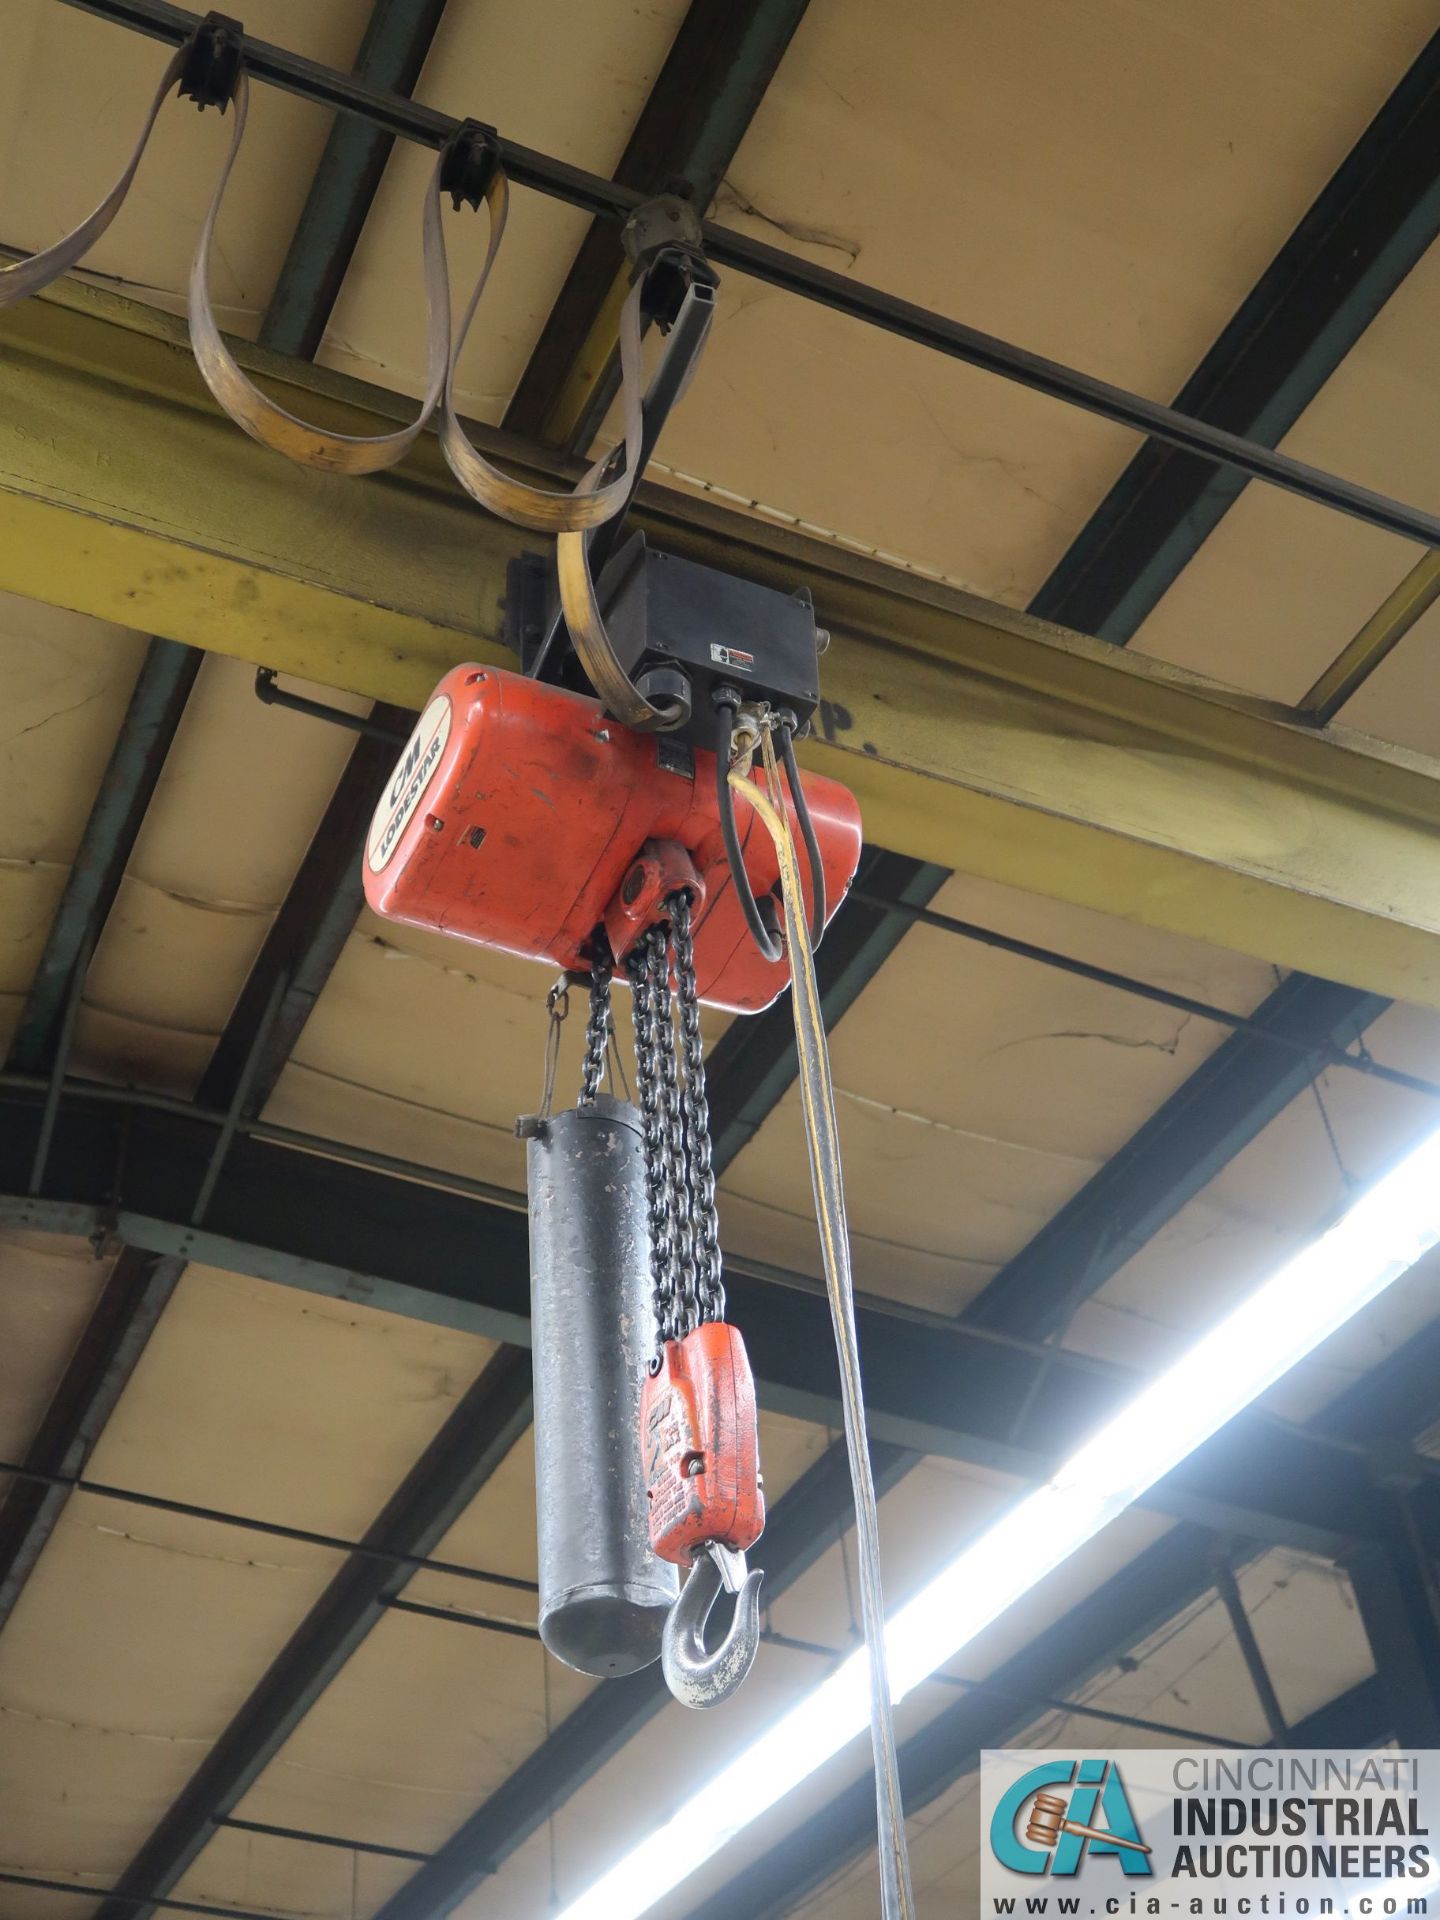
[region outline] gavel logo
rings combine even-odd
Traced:
[[[1062,1832],[1148,1854],[1152,1851],[1147,1845],[1066,1818],[1066,1801],[1057,1795],[1038,1792],[1025,1827],[1028,1842],[1047,1849],[1054,1847]]]

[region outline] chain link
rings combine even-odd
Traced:
[[[681,1338],[699,1322],[700,1308],[692,1215],[689,1192],[686,1125],[679,1078],[668,928],[661,926],[651,936],[651,982],[660,1114],[664,1131],[664,1171],[669,1189],[672,1222],[677,1331],[673,1337]]]
[[[657,1352],[704,1322],[723,1319],[725,1309],[708,1104],[701,1033],[690,898],[682,890],[666,900],[668,920],[646,931],[625,962],[632,990],[636,1065],[636,1094],[642,1120]],[[614,1038],[611,962],[601,959],[591,972],[579,1108],[594,1105]],[[547,1058],[546,1113],[553,1084],[553,1056],[567,1003],[563,980],[552,991],[549,1001],[552,1025]]]
[[[658,1347],[683,1337],[703,1321],[723,1319],[726,1302],[720,1280],[721,1262],[689,897],[679,892],[666,903],[670,921],[650,929],[632,952],[628,968],[633,991],[638,1095],[644,1127],[647,1192]]]
[[[653,928],[637,945],[630,958],[629,971],[632,986],[638,1097],[642,1114],[657,1352],[679,1333],[674,1271],[674,1216],[672,1182],[668,1176],[667,1131],[662,1110],[654,986],[656,946],[663,966],[664,932]]]
[[[582,1108],[593,1105],[599,1090],[612,1028],[611,989],[613,969],[607,961],[596,961],[592,971],[580,1095],[577,1105]]]
[[[690,1220],[699,1321],[723,1320],[725,1310],[714,1171],[689,896],[682,891],[671,898],[672,929],[684,1068],[684,1107]]]

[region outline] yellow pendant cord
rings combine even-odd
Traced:
[[[847,1447],[856,1512],[862,1614],[870,1661],[872,1745],[876,1777],[883,1920],[914,1920],[915,1908],[908,1861],[885,1642],[877,1508],[865,1422],[839,1141],[828,1052],[816,980],[800,869],[787,812],[780,801],[779,774],[768,729],[761,738],[770,798],[750,778],[733,770],[728,778],[733,791],[754,809],[773,840],[779,862],[786,941],[792,971],[792,1000],[804,1120],[825,1275],[840,1368]]]

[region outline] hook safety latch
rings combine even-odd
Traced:
[[[712,1542],[698,1554],[683,1587],[666,1620],[662,1638],[661,1666],[669,1691],[680,1704],[700,1711],[721,1704],[739,1688],[753,1665],[759,1645],[761,1570],[747,1571],[745,1555]],[[715,1649],[707,1651],[705,1628],[721,1589],[736,1594],[734,1615],[728,1630]]]

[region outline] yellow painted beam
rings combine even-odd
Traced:
[[[636,521],[668,550],[788,589],[808,585],[834,642],[824,661],[826,728],[803,749],[807,762],[848,782],[862,799],[869,838],[895,850],[1438,1008],[1440,997],[1440,765],[1358,736],[1296,725],[1276,708],[702,499],[646,487]],[[177,322],[104,293],[70,286],[0,315],[0,587],[371,696],[418,707],[438,674],[463,657],[496,661],[506,559],[537,540],[491,519],[458,494],[428,437],[398,472],[363,481],[301,471],[253,444],[210,406]],[[248,348],[245,357],[288,404],[350,431],[377,431],[405,412],[395,396]],[[554,460],[479,428],[486,450],[534,479],[555,475]]]
[[[419,704],[434,678],[497,631],[506,559],[519,542],[457,493],[432,439],[405,469],[362,484],[293,466],[254,443],[213,406],[193,364],[183,326],[169,316],[69,283],[55,297],[26,301],[0,317],[0,587],[47,602],[401,704]],[[271,389],[282,402],[344,431],[378,431],[377,408],[403,418],[405,401],[306,370],[304,391],[278,378]],[[286,363],[257,350],[245,357],[252,372],[282,368]]]
[[[1431,550],[1418,561],[1335,659],[1328,665],[1297,704],[1297,714],[1321,725],[1331,721],[1440,597],[1440,552]]]

